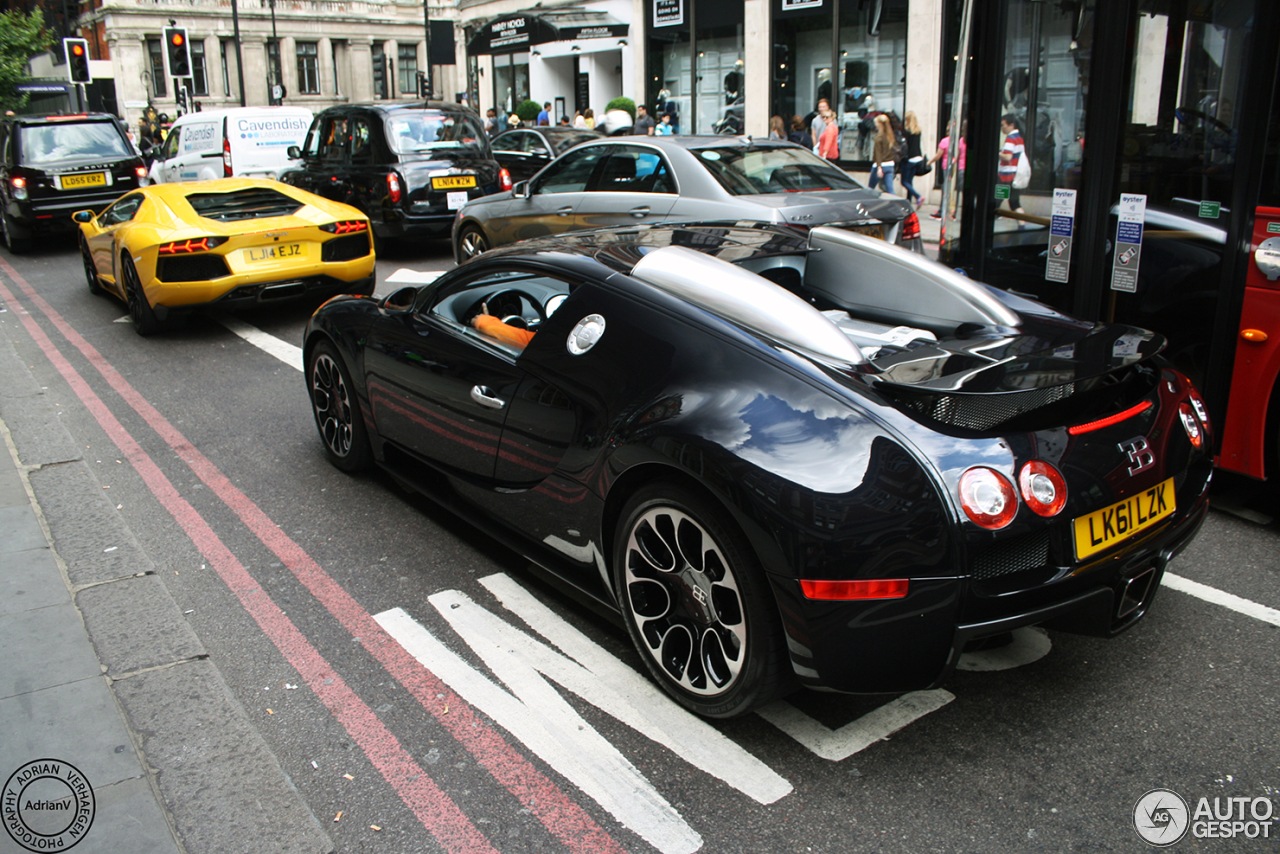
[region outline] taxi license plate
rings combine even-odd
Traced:
[[[96,172],[92,173],[84,173],[59,176],[60,188],[64,190],[107,185],[107,177],[105,172]]]
[[[303,244],[284,244],[244,249],[245,260],[251,263],[285,259],[303,256]]]
[[[846,230],[880,239],[884,239],[884,232],[883,225],[879,224],[861,225],[847,226]]]
[[[452,176],[432,177],[432,188],[436,190],[447,189],[459,189],[472,188],[476,186],[476,177],[473,175],[456,175]]]
[[[1074,519],[1074,530],[1077,559],[1083,559],[1106,549],[1119,542],[1155,525],[1175,512],[1176,503],[1173,479],[1171,478],[1155,486],[1108,507]]]

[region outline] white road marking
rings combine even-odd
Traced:
[[[1047,633],[1044,629],[1037,627],[1029,627],[1012,630],[1013,640],[1008,644],[998,648],[961,654],[956,668],[961,671],[986,672],[1008,670],[1034,662],[1044,657],[1051,649],[1052,645]]]
[[[674,703],[652,682],[583,635],[506,574],[496,574],[481,579],[481,583],[508,609],[566,655],[568,659],[550,652],[529,657],[529,664],[566,688],[711,775],[717,777],[762,804],[771,804],[794,790],[790,783],[747,751],[696,716]],[[527,642],[522,633],[495,619],[501,627],[507,627],[509,640]],[[522,646],[521,654],[531,651]]]
[[[288,343],[272,335],[233,317],[218,317],[220,323],[227,329],[251,344],[282,361],[300,372],[305,371],[302,348]]]
[[[125,315],[112,322],[117,323],[132,323],[131,315]]]
[[[1180,576],[1166,571],[1163,577],[1162,585],[1270,624],[1276,626],[1280,626],[1280,610],[1275,609]]]
[[[390,275],[384,281],[389,284],[418,285],[432,283],[446,271],[418,271],[405,268],[400,268]]]
[[[528,650],[512,649],[484,635],[478,607],[458,591],[447,591],[429,598],[454,627],[464,632],[464,638],[515,696],[499,687],[451,651],[399,607],[374,616],[381,626],[421,663],[448,684],[466,700],[486,714],[626,826],[664,854],[693,854],[704,842],[642,774],[569,705],[518,653]],[[509,629],[525,638],[522,646],[542,646],[508,625]],[[490,614],[492,621],[503,622]]]
[[[838,729],[832,730],[785,701],[778,701],[758,710],[758,714],[821,758],[838,762],[885,738],[927,714],[941,708],[956,698],[943,689],[907,693]]]

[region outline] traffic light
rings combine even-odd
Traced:
[[[67,62],[69,79],[71,83],[89,83],[93,81],[90,69],[87,40],[78,38],[63,38],[64,51]]]
[[[170,27],[163,30],[166,47],[166,55],[168,62],[170,75],[175,78],[191,77],[191,61],[186,28],[178,27]]]
[[[430,80],[426,72],[418,71],[417,73],[418,91],[419,97],[429,100],[432,96]]]

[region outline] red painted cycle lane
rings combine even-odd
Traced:
[[[576,854],[622,854],[624,849],[585,812],[445,684],[427,670],[382,629],[372,616],[169,422],[124,377],[21,277],[5,259],[0,258],[0,267],[69,342],[88,360],[107,382],[283,564],[301,583],[443,726],[568,849]],[[17,312],[31,335],[152,490],[201,550],[206,542],[225,551],[230,563],[212,564],[287,658],[287,651],[262,621],[279,622],[327,668],[323,658],[261,590],[203,519],[179,494],[29,315]],[[289,659],[375,763],[377,745],[391,745],[410,763],[414,762],[365,704],[344,685],[345,694],[369,718],[353,729],[339,712],[351,708],[351,702],[332,706],[303,668]],[[389,764],[378,769],[434,834],[439,835],[408,798],[414,793],[406,778],[414,774],[445,802],[473,834],[480,835],[452,801],[420,769],[401,772]],[[489,843],[479,836],[479,847],[469,845],[453,851],[491,851]],[[248,606],[247,594],[254,601],[263,600],[262,617]],[[318,685],[327,692],[341,683],[327,671],[318,679],[334,678],[334,685]],[[0,298],[17,305],[11,293],[0,283]],[[379,736],[366,748],[359,735]],[[174,503],[172,507],[160,493],[161,484]],[[246,595],[231,582],[233,577]],[[189,531],[184,518],[194,526]]]

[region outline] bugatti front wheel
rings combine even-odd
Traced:
[[[317,427],[328,458],[335,467],[347,472],[356,472],[367,468],[372,458],[368,437],[349,376],[336,349],[327,341],[322,341],[312,350],[307,366],[307,383]]]
[[[726,512],[707,499],[677,484],[657,483],[646,486],[627,502],[615,540],[614,583],[629,634],[651,674],[671,696],[691,711],[712,718],[728,718],[746,713],[776,697],[787,686],[791,673],[775,603],[756,557]]]

